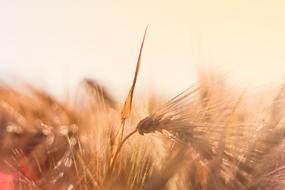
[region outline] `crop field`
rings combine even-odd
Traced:
[[[224,77],[213,72],[199,72],[199,79],[180,94],[169,100],[155,96],[145,97],[145,102],[134,101],[136,83],[138,79],[143,46],[143,41],[133,82],[125,102],[119,102],[113,98],[112,93],[93,80],[87,78],[81,82],[78,89],[72,97],[59,101],[44,91],[27,84],[21,84],[16,87],[2,84],[0,89],[0,186],[2,190],[23,190],[27,189],[44,190],[168,190],[285,190],[285,146],[284,135],[285,87],[280,87],[269,91],[261,90],[253,93],[251,89],[238,89],[227,83]]]

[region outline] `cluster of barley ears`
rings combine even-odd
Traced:
[[[179,95],[168,101],[153,101],[155,97],[149,97],[150,102],[141,103],[133,102],[134,91],[140,65],[141,55],[140,51],[135,77],[129,93],[123,106],[112,98],[98,83],[89,79],[82,82],[75,97],[64,102],[58,101],[41,90],[28,85],[20,91],[3,84],[0,89],[0,183],[4,174],[12,178],[10,189],[79,190],[207,190],[278,190],[285,189],[284,113],[285,87],[276,90],[275,95],[263,97],[259,94],[253,95],[247,91],[242,93],[228,86],[222,78],[212,73],[201,73],[198,81]]]

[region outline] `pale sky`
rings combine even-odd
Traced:
[[[254,86],[285,81],[285,0],[156,0],[48,0],[0,0],[0,78],[10,81],[14,79],[22,79],[43,87],[55,94],[62,94],[68,88],[74,87],[83,78],[88,77],[98,80],[114,94],[121,98],[125,97],[132,80],[139,49],[145,27],[149,26],[143,55],[141,71],[139,75],[137,90],[138,93],[151,89],[161,94],[174,95],[186,88],[196,79],[198,66],[212,67],[227,73],[228,78],[238,84]]]

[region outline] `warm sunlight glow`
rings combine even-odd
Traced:
[[[0,64],[1,78],[16,77],[21,78],[61,93],[68,86],[74,86],[82,78],[88,76],[103,82],[105,86],[114,90],[121,96],[127,91],[135,65],[140,43],[145,27],[149,26],[142,63],[141,74],[138,81],[139,91],[146,87],[159,89],[167,93],[175,94],[188,86],[196,77],[196,71],[204,64],[227,74],[227,77],[242,85],[264,85],[283,81],[285,72],[285,28],[284,24],[285,18],[284,6],[285,2],[280,0],[271,1],[243,0],[237,1],[219,0],[215,1],[209,0],[180,0],[176,1],[166,0],[153,1],[149,0],[140,1],[126,0],[112,1],[108,0],[102,1],[66,1],[62,0],[54,1],[42,1],[32,0],[20,1],[13,0],[0,2]]]

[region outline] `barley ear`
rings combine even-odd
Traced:
[[[137,129],[136,129],[125,137],[123,140],[123,138],[125,123],[126,120],[129,116],[131,112],[132,107],[132,103],[133,95],[140,67],[141,62],[142,52],[146,35],[147,31],[147,27],[145,30],[145,31],[141,45],[138,59],[137,63],[134,77],[132,85],[129,91],[129,93],[126,99],[123,107],[121,113],[121,123],[120,128],[115,138],[115,140],[120,131],[121,133],[119,139],[118,146],[115,150],[115,152],[113,156],[112,157],[110,164],[110,172],[112,172],[114,167],[114,164],[119,153],[124,144],[128,139],[130,137],[134,134],[136,133]]]
[[[128,118],[131,112],[132,107],[132,103],[133,95],[137,79],[137,78],[139,71],[141,62],[142,52],[146,35],[147,29],[146,27],[142,43],[141,45],[139,54],[136,67],[135,73],[132,85],[130,89],[127,97],[124,104],[123,108],[121,112],[121,122],[122,132],[123,134],[125,120]]]

